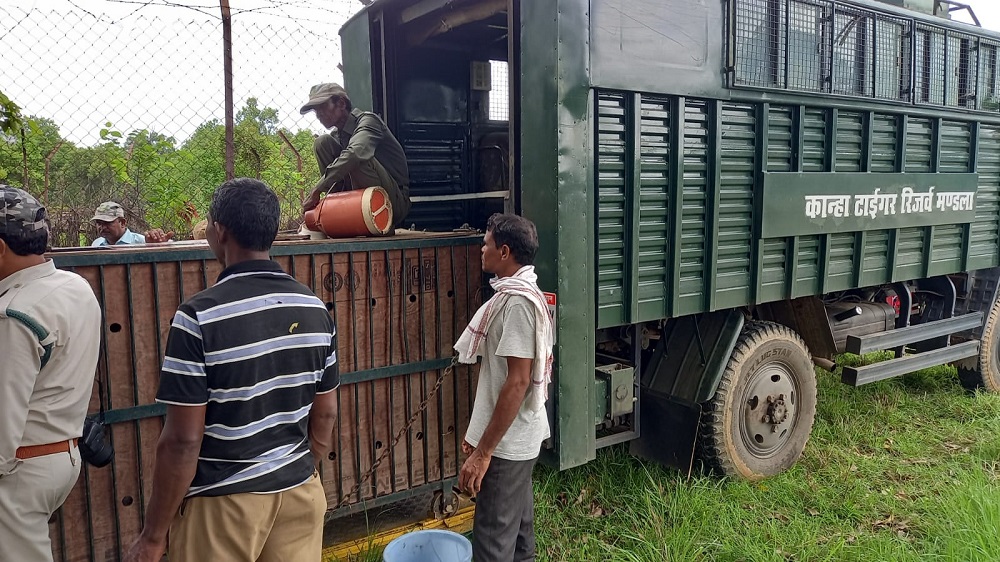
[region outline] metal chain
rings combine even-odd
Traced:
[[[458,365],[458,357],[453,357],[450,365],[441,371],[434,385],[404,425],[381,454],[353,488],[343,497],[341,501],[334,509],[339,509],[349,504],[353,498],[371,478],[388,455],[392,452],[399,441],[410,430],[412,426],[425,410],[442,385],[446,377],[453,373],[454,367]]]

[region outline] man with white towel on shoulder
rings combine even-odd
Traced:
[[[530,220],[512,214],[497,214],[490,218],[482,248],[482,269],[497,276],[489,282],[496,294],[479,309],[455,346],[461,363],[474,363],[482,357],[474,407],[462,450],[468,456],[459,473],[459,488],[477,498],[473,532],[473,557],[477,562],[522,561],[535,559],[533,516],[532,470],[538,458],[542,441],[550,435],[545,405],[551,374],[553,337],[552,326],[545,300],[536,283],[533,262],[538,246],[536,227]]]

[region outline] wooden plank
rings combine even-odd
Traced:
[[[132,346],[134,350],[134,381],[158,381],[162,353],[166,343],[166,332],[163,332],[161,341],[157,340],[161,326],[159,321],[161,313],[157,306],[156,292],[154,288],[154,270],[151,264],[135,264],[130,266],[131,297],[129,305],[133,319],[130,329],[132,336]],[[137,398],[132,405],[147,404],[154,402],[157,389],[157,384],[135,384]]]
[[[436,319],[436,332],[439,339],[439,355],[443,357],[454,355],[453,345],[456,340],[453,328],[454,302],[449,296],[453,277],[452,270],[451,249],[434,249],[437,278],[435,300],[435,307],[438,312]],[[455,411],[454,372],[442,383],[437,401],[440,428],[439,437],[439,466],[442,478],[455,474],[455,467],[460,443],[457,441]],[[450,311],[447,315],[444,310]]]
[[[70,536],[79,537],[80,543],[71,550],[78,552],[89,552],[88,556],[100,560],[117,558],[117,525],[114,514],[115,510],[113,475],[113,467],[106,467],[101,469],[85,466],[80,478],[83,482],[86,512],[82,516],[88,532]],[[94,289],[95,293],[102,302],[107,296],[104,268],[109,266],[93,266],[77,269],[77,273],[84,277]],[[106,337],[102,340],[102,350],[99,356],[97,377],[106,386],[109,380],[109,344]],[[92,413],[99,411],[100,407],[101,387],[95,385],[88,411]],[[110,322],[106,313],[102,330],[107,337]],[[104,388],[104,396],[107,397],[107,388]]]
[[[390,422],[393,437],[402,430],[409,416],[407,409],[399,406],[405,402],[407,378],[398,376],[389,380],[389,393],[392,406],[389,410],[390,414]],[[411,486],[409,474],[409,457],[406,437],[398,441],[390,454],[390,461],[392,465],[392,480],[393,492],[407,489]]]
[[[457,475],[457,460],[460,449],[460,437],[457,432],[457,417],[455,405],[456,392],[455,387],[456,374],[452,372],[444,381],[438,394],[439,422],[439,435],[441,455],[440,468],[440,478],[452,477]]]
[[[352,436],[356,445],[356,465],[359,469],[358,478],[361,479],[370,472],[376,457],[374,450],[374,414],[370,400],[370,389],[368,383],[353,384],[353,398],[357,417],[353,419]],[[373,488],[375,481],[371,478],[365,481],[360,491],[360,498],[369,499],[376,497]]]
[[[338,438],[336,452],[339,459],[338,465],[340,494],[334,498],[334,502],[340,502],[354,487],[359,479],[360,469],[357,464],[358,460],[358,448],[355,438],[355,432],[358,431],[357,418],[357,410],[354,398],[354,385],[342,385],[338,391],[339,397],[338,421],[336,434]],[[351,502],[356,501],[357,495],[351,496]]]
[[[153,404],[158,389],[159,371],[163,349],[166,343],[166,333],[160,334],[160,313],[158,301],[158,269],[152,264],[135,264],[130,266],[128,279],[130,291],[129,307],[132,312],[131,343],[135,359],[132,366],[134,390],[133,405]],[[135,433],[135,454],[137,486],[134,495],[121,498],[128,505],[120,504],[120,509],[132,512],[141,524],[151,492],[152,477],[154,466],[156,442],[163,424],[159,418],[129,422]],[[126,538],[123,546],[127,547],[132,538]]]
[[[372,424],[373,441],[371,449],[374,459],[378,459],[387,450],[391,437],[389,425],[391,406],[388,400],[388,390],[389,380],[377,380],[365,383],[369,390]],[[392,479],[394,471],[390,460],[387,456],[378,467],[375,477],[375,496],[381,496],[392,492]]]
[[[141,470],[142,504],[139,508],[143,518],[152,492],[153,477],[156,455],[156,448],[159,436],[163,427],[163,418],[155,417],[137,421],[141,445],[140,450],[142,457],[140,465]]]
[[[113,265],[104,267],[103,307],[105,314],[105,341],[110,359],[108,364],[105,393],[107,410],[135,407],[136,380],[134,370],[133,332],[136,328],[130,302],[134,298],[130,290],[139,288],[131,286],[129,265]],[[113,487],[112,492],[114,511],[106,515],[117,519],[116,542],[119,556],[123,556],[128,544],[122,544],[139,534],[142,523],[137,503],[140,486],[138,478],[137,437],[135,425],[129,423],[111,425],[110,440],[115,449],[115,455],[111,465]]]
[[[426,428],[426,416],[420,415],[405,438],[409,441],[408,452],[410,462],[409,469],[411,486],[417,486],[426,483],[426,460],[428,452],[425,447],[424,439]],[[422,377],[427,377],[423,372],[407,376],[407,387],[406,411],[411,413],[416,411],[423,396],[421,381]]]

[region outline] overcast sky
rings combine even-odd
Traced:
[[[148,128],[183,140],[205,121],[224,118],[224,99],[221,20],[217,0],[0,0],[0,87],[29,114],[53,118],[70,141],[87,144],[97,142],[99,130],[107,120],[123,131]],[[341,60],[338,28],[363,6],[358,0],[231,0],[233,21],[234,94],[237,111],[247,97],[259,97],[261,106],[278,108],[281,125],[293,131],[304,128],[321,129],[312,116],[301,117],[297,109],[307,100],[309,87],[314,83],[343,80],[337,65]]]
[[[0,88],[24,108],[27,114],[52,118],[60,125],[63,136],[78,144],[98,142],[98,132],[107,120],[123,131],[147,128],[184,140],[201,122],[224,117],[221,26],[217,0],[0,0]],[[363,6],[358,0],[231,0],[234,17],[234,87],[237,110],[248,96],[259,97],[261,105],[277,108],[282,126],[294,131],[304,128],[322,130],[311,116],[301,117],[298,112],[312,83],[343,80],[337,64],[341,62],[339,27]],[[965,0],[977,13],[984,27],[1000,31],[1000,0]],[[970,21],[962,13],[956,19]]]
[[[983,27],[1000,32],[1000,2],[997,0],[963,0],[963,3],[967,4],[973,8]],[[955,19],[964,22],[971,23],[971,19],[969,19],[967,13],[964,11],[955,14]]]

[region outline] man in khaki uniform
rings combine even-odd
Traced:
[[[100,344],[101,312],[93,291],[87,282],[76,274],[56,269],[52,261],[43,257],[49,237],[45,208],[27,192],[0,184],[0,356],[3,362],[0,378],[0,561],[52,561],[47,519],[63,504],[79,476],[82,460],[77,447],[91,395]]]
[[[325,128],[337,127],[336,136],[326,134],[318,136],[314,143],[314,150],[322,177],[304,203],[305,211],[317,206],[321,193],[341,191],[378,186],[386,189],[392,208],[394,226],[401,225],[410,209],[408,168],[405,155],[399,142],[379,116],[353,107],[346,91],[338,83],[317,84],[311,88],[308,101],[301,109],[301,115],[314,110],[318,119]]]

